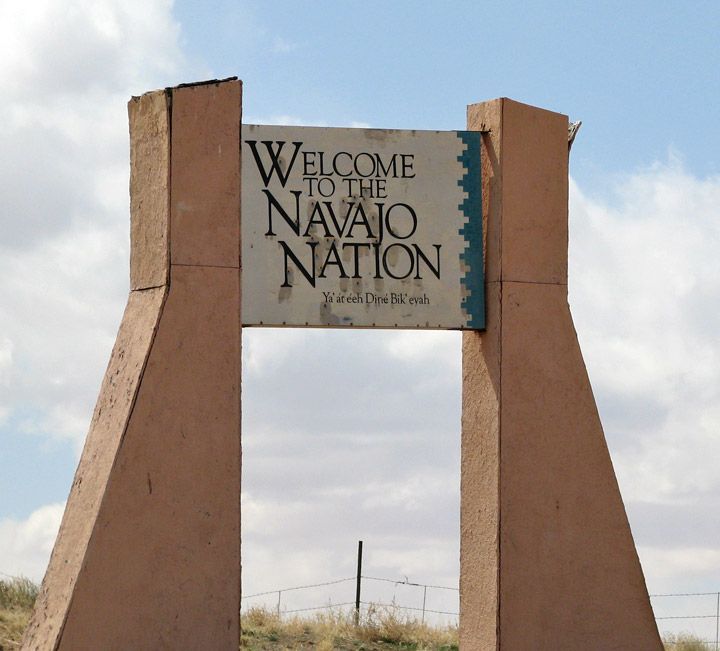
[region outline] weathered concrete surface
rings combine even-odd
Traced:
[[[169,281],[169,236],[170,116],[169,107],[170,93],[158,91],[132,98],[128,105],[130,128],[131,246],[130,255],[130,289],[134,290],[167,285]]]
[[[171,227],[171,256],[173,264],[239,267],[240,226],[239,217],[240,133],[239,108],[239,81],[212,85],[181,87],[173,91],[172,165],[171,170],[172,200]]]
[[[102,385],[84,449],[75,476],[60,529],[32,618],[25,635],[23,648],[45,650],[55,648],[60,635],[105,491],[105,486],[132,409],[165,297],[165,287],[130,294],[110,360]]]
[[[180,649],[237,649],[238,640],[239,584],[239,380],[238,363],[240,355],[236,305],[240,291],[237,269],[173,266],[170,290],[133,412],[114,466],[65,625],[60,649]]]
[[[598,649],[662,650],[662,646],[567,303],[567,117],[506,100],[498,100],[469,107],[467,128],[490,131],[483,137],[485,206],[487,215],[488,331],[481,334],[469,332],[463,334],[463,412],[461,522],[461,649],[506,651]]]
[[[239,636],[240,572],[240,351],[239,182],[240,82],[232,81],[155,92],[131,101],[132,290],[35,613],[22,647],[28,649],[237,649]],[[175,104],[193,103],[200,111],[208,96],[222,96],[224,111],[206,113],[203,128],[213,147],[218,183],[206,184],[204,167],[186,155],[177,160],[173,151],[187,152],[197,140],[197,121],[173,110]],[[201,236],[206,257],[177,264],[169,248],[172,237],[189,243],[198,228],[196,217],[206,225],[221,224]],[[182,178],[183,192],[196,197],[203,210],[192,210],[193,220],[177,217],[185,206],[168,185],[169,178]],[[228,256],[227,231],[234,229],[234,255]],[[212,237],[222,255],[212,253]],[[223,200],[214,201],[210,194],[221,192]],[[218,155],[234,150],[235,156]]]
[[[495,649],[498,620],[499,582],[499,498],[500,388],[499,384],[501,333],[498,316],[500,311],[500,283],[492,283],[487,286],[486,298],[487,312],[487,329],[483,335],[472,330],[463,333],[463,386],[466,390],[463,396],[461,454],[461,523],[460,594],[463,649]],[[475,646],[470,642],[483,641],[483,646]]]

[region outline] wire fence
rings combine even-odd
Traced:
[[[720,591],[654,594],[650,595],[656,621],[662,635],[689,633],[716,651],[720,651]],[[442,616],[446,623],[457,623],[459,615],[459,588],[411,581],[407,577],[402,580],[362,575],[363,594],[368,593],[368,584],[376,583],[389,585],[394,588],[392,598],[383,598],[376,592],[377,598],[360,600],[360,606],[366,609],[373,607],[383,607],[410,614],[417,614],[423,623],[429,615]],[[272,608],[279,616],[333,609],[350,609],[356,607],[356,602],[348,600],[357,578],[353,576],[336,580],[260,592],[243,596],[243,608],[251,607],[260,598],[273,596]],[[337,585],[342,587],[332,595],[327,592],[322,596],[326,603],[292,608],[287,596],[297,591],[335,588]],[[397,588],[415,589],[418,594],[413,603],[409,601],[407,591],[403,595],[409,602],[398,600]],[[438,599],[439,592],[451,595],[450,599]],[[266,607],[270,606],[266,599],[262,605]]]
[[[367,610],[372,607],[383,607],[410,614],[418,612],[423,623],[429,615],[444,617],[444,623],[457,624],[459,613],[459,588],[411,581],[406,577],[400,580],[387,578],[361,575],[363,594],[371,593],[372,598],[361,599],[359,605]],[[720,591],[652,594],[650,596],[656,620],[662,634],[672,634],[689,633],[716,651],[720,651]],[[280,616],[333,609],[350,609],[356,607],[356,601],[347,600],[353,589],[346,584],[355,584],[358,579],[357,575],[334,580],[258,592],[242,596],[244,610],[256,604],[273,610]],[[299,603],[294,605],[287,599],[290,595],[323,588],[323,603],[309,606]],[[388,597],[387,591],[372,591],[372,585],[392,586],[392,596]],[[413,598],[409,590],[416,591],[415,603],[402,602]],[[0,576],[10,579],[17,578],[12,575],[0,572]],[[400,588],[403,592],[398,594]]]
[[[418,613],[423,623],[428,615],[451,617],[455,623],[459,614],[459,588],[412,582],[406,578],[401,580],[361,575],[364,594],[372,593],[373,599],[361,599],[358,604],[366,609],[373,607],[384,607],[408,613]],[[337,592],[333,595],[326,593],[322,596],[325,601],[322,605],[314,605],[298,607],[291,607],[287,597],[294,592],[323,588],[327,589],[344,584],[356,584],[358,578],[354,576],[335,580],[253,593],[242,597],[244,608],[257,604],[272,609],[280,616],[305,612],[354,607],[358,605],[356,601],[347,601],[342,599],[343,593],[346,597],[350,593],[347,585],[342,592]],[[406,588],[422,590],[422,596],[415,604],[398,602],[397,588]],[[392,597],[388,598],[387,591],[372,591],[371,583],[385,584],[394,587]],[[444,591],[452,595],[450,601],[452,605],[448,608],[448,599],[438,599],[433,591]],[[407,593],[399,596],[408,599]]]
[[[253,599],[270,596],[277,596],[277,600],[275,610],[278,615],[303,612],[334,608],[340,608],[355,605],[355,602],[329,603],[324,605],[290,609],[281,609],[283,593],[290,593],[295,591],[306,590],[324,587],[334,586],[356,580],[355,576],[346,578],[299,586],[285,588],[260,592],[242,596],[242,602]]]
[[[661,633],[668,634],[690,633],[716,651],[720,651],[720,591],[716,592],[698,592],[651,594],[650,596],[656,621]]]

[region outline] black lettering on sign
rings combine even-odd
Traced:
[[[287,142],[283,141],[276,141],[277,148],[273,149],[273,141],[261,141],[267,151],[270,161],[270,167],[268,171],[262,161],[257,148],[257,141],[246,140],[250,148],[264,184],[266,188],[271,180],[274,173],[276,173],[282,186],[285,187],[290,174],[303,142],[293,142],[294,150],[289,164],[285,165],[285,160],[281,157],[282,151]]]

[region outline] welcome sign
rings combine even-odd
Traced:
[[[417,131],[242,125],[242,321],[245,326],[313,326],[484,329],[484,291],[479,131]]]

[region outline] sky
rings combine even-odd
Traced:
[[[6,0],[0,4],[0,197],[0,573],[42,579],[128,292],[129,229],[127,100],[148,90],[203,79],[237,76],[244,81],[243,113],[245,122],[416,129],[463,129],[468,103],[505,96],[583,120],[570,164],[570,305],[650,593],[720,591],[720,472],[720,255],[720,132],[715,121],[720,100],[720,6],[715,2],[304,2],[124,0]],[[367,575],[456,587],[459,535],[460,335],[452,332],[289,330],[252,330],[243,334],[243,581],[245,594],[353,576],[357,541],[364,539]],[[352,585],[287,595],[288,607],[319,604],[352,592]],[[712,602],[653,601],[657,614],[714,612]],[[396,599],[417,603],[418,591],[387,583]],[[431,594],[438,609],[453,608],[453,592]]]

